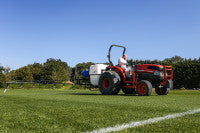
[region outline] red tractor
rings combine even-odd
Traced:
[[[129,77],[126,76],[126,71],[119,67],[119,65],[114,66],[111,60],[111,50],[114,46],[117,47],[123,48],[123,55],[125,54],[126,48],[122,46],[116,45],[111,45],[109,50],[108,57],[110,65],[105,68],[99,76],[98,85],[99,88],[102,94],[107,95],[114,95],[119,93],[120,89],[126,94],[137,94],[140,96],[150,96],[152,92],[152,88],[155,88],[155,92],[159,95],[167,95],[169,92],[173,87],[173,83],[172,78],[173,80],[173,75],[172,66],[161,65],[151,64],[142,64],[131,66],[127,66],[130,68],[129,71]]]

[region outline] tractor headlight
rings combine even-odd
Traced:
[[[155,70],[154,75],[159,76],[160,76],[160,71],[156,71]]]
[[[164,78],[164,73],[161,71],[155,71],[154,74],[155,76],[159,76],[161,80],[162,79]]]

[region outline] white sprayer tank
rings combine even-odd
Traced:
[[[90,68],[89,73],[90,77],[90,81],[93,86],[98,86],[99,79],[101,75],[108,65],[102,64],[94,64],[96,65],[91,65]]]

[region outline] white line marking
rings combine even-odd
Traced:
[[[125,124],[119,125],[117,125],[113,127],[104,128],[92,131],[89,133],[106,133],[119,131],[129,128],[131,128],[144,125],[149,124],[155,123],[161,121],[175,118],[180,117],[187,115],[198,113],[200,112],[200,108],[198,109],[192,110],[185,112],[181,113],[177,113],[161,117],[157,117],[145,120],[133,122]]]

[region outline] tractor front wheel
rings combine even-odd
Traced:
[[[157,94],[158,95],[167,95],[169,93],[170,89],[170,88],[165,87],[167,86],[163,86],[161,87],[155,87],[155,91]]]
[[[136,91],[139,96],[150,96],[152,92],[152,86],[151,82],[150,82],[146,80],[142,80],[138,82],[136,87]]]
[[[168,80],[166,84],[166,86],[159,87],[155,87],[155,92],[159,95],[167,95],[169,92],[171,88],[172,90],[173,86],[173,81],[172,80]]]

